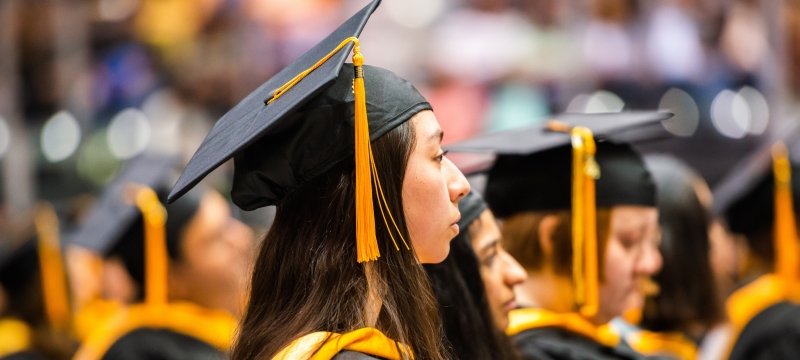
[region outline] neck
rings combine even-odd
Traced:
[[[571,280],[565,277],[556,274],[548,269],[535,271],[528,271],[528,278],[520,284],[516,286],[515,291],[518,303],[525,307],[532,307],[541,308],[555,312],[569,312],[573,310],[573,305],[574,301]]]

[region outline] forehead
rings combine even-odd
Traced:
[[[440,143],[442,138],[442,131],[437,119],[432,111],[426,110],[415,115],[411,120],[417,139],[423,143]]]
[[[652,226],[657,225],[658,215],[658,211],[655,207],[637,206],[625,206],[616,206],[612,208],[611,227],[613,231],[628,231],[632,230],[645,231]]]

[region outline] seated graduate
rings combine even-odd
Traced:
[[[498,155],[488,172],[485,199],[500,221],[504,246],[528,271],[528,278],[517,287],[517,300],[522,308],[512,311],[507,332],[524,359],[582,359],[637,358],[641,356],[625,346],[606,323],[621,315],[632,299],[641,298],[645,282],[660,269],[661,259],[657,249],[658,229],[654,184],[641,158],[629,145],[608,141],[595,143],[592,130],[600,137],[607,138],[671,116],[658,113],[619,113],[607,114],[560,115],[544,126],[486,135],[451,146],[452,151],[492,151]]]
[[[713,350],[700,348],[711,332],[726,334],[726,326],[722,297],[718,292],[711,263],[711,237],[713,222],[711,212],[711,192],[703,179],[683,162],[668,155],[646,155],[644,161],[655,182],[657,191],[656,204],[658,208],[661,239],[659,249],[663,259],[662,270],[652,278],[657,286],[651,294],[647,294],[643,308],[636,309],[640,318],[639,328],[619,323],[621,331],[629,345],[636,351],[648,356],[669,359],[719,358],[722,354],[712,354]]]
[[[714,189],[714,207],[717,213],[724,215],[730,231],[744,237],[747,248],[745,258],[741,262],[738,288],[726,299],[726,308],[733,334],[725,352],[728,359],[780,359],[795,358],[800,352],[800,296],[797,226],[795,213],[800,189],[800,172],[796,162],[800,154],[793,151],[790,156],[784,141],[792,148],[797,146],[800,133],[800,126],[793,122],[778,128],[773,135],[768,136],[761,147],[732,170]]]
[[[126,306],[94,327],[86,337],[76,355],[76,359],[148,359],[223,358],[230,347],[236,326],[246,301],[246,275],[252,260],[253,232],[232,216],[227,202],[217,191],[201,188],[166,208],[161,204],[172,181],[176,163],[174,158],[146,154],[129,161],[119,175],[106,190],[73,238],[73,243],[93,250],[102,255],[107,262],[119,264],[120,271],[113,284],[117,300],[124,302]]]
[[[61,249],[61,243],[58,219],[52,205],[41,203],[34,214],[34,226],[23,226],[22,231],[6,231],[3,235],[10,237],[0,239],[0,243],[3,247],[0,257],[0,359],[71,359],[77,347],[77,342],[73,336],[71,318],[71,307]]]
[[[459,202],[459,209],[462,217],[459,222],[460,234],[452,241],[449,255],[441,264],[425,265],[437,298],[444,326],[445,338],[452,356],[458,359],[512,359],[516,357],[510,342],[503,332],[508,327],[508,313],[516,307],[513,287],[525,279],[526,274],[518,262],[505,251],[500,243],[501,235],[494,217],[479,194],[473,190],[470,194]]]
[[[429,103],[410,83],[385,69],[364,65],[357,37],[379,2],[373,1],[306,53],[251,94],[219,120],[194,155],[169,196],[174,200],[224,161],[234,157],[233,202],[245,211],[275,204],[277,215],[261,245],[252,274],[250,299],[232,355],[234,359],[301,358],[327,359],[332,358],[445,359],[436,301],[421,263],[437,263],[446,259],[452,238],[458,234],[458,201],[469,193],[469,184],[459,170],[445,157],[441,145],[443,134]],[[344,64],[353,49],[353,64]]]

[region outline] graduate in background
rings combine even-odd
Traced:
[[[437,298],[444,326],[445,337],[453,357],[457,359],[515,359],[516,354],[504,332],[508,325],[508,313],[516,307],[513,287],[525,279],[526,273],[515,259],[502,248],[500,232],[494,217],[480,195],[474,190],[458,203],[462,218],[459,222],[460,234],[452,241],[449,255],[442,264],[425,265]]]
[[[641,357],[622,344],[619,337],[605,324],[624,311],[626,304],[641,295],[647,279],[658,271],[662,262],[657,249],[658,228],[654,184],[640,156],[628,145],[611,141],[595,142],[592,132],[604,139],[671,116],[657,113],[561,115],[543,127],[486,135],[451,146],[452,151],[491,151],[499,155],[488,172],[485,199],[502,224],[503,244],[528,272],[528,279],[517,287],[517,300],[522,308],[511,311],[508,332],[524,359],[630,359]]]
[[[25,231],[21,236],[2,240],[5,252],[0,255],[0,359],[70,359],[78,345],[72,330],[71,306],[61,248],[61,242],[58,218],[51,204],[42,203],[37,207],[34,217],[35,230]]]
[[[176,163],[174,158],[146,154],[129,161],[119,176],[107,189],[73,239],[74,243],[91,249],[102,255],[107,263],[106,272],[116,269],[110,276],[111,282],[105,284],[106,295],[124,304],[119,312],[94,325],[92,331],[84,340],[75,359],[146,359],[223,358],[230,346],[235,328],[246,301],[245,282],[252,255],[253,235],[250,229],[231,216],[228,203],[214,190],[199,188],[181,201],[165,208],[162,203],[172,182]]]
[[[795,122],[788,122],[784,127],[777,131],[751,156],[743,160],[714,190],[716,212],[724,216],[731,231],[744,237],[748,250],[741,269],[739,288],[726,299],[726,310],[733,329],[731,340],[725,351],[727,357],[733,360],[744,359],[784,359],[797,357],[800,352],[800,285],[797,280],[799,275],[796,207],[800,185],[800,168],[793,163],[800,155],[796,150],[800,136],[800,126]],[[790,152],[782,140],[795,149]]]
[[[457,168],[445,157],[441,145],[443,134],[430,105],[409,82],[384,69],[365,65],[370,55],[361,53],[357,37],[380,1],[373,1],[298,59],[252,93],[218,121],[186,167],[169,198],[177,199],[222,162],[234,157],[233,202],[246,211],[276,204],[276,217],[259,250],[252,278],[250,300],[233,353],[233,359],[356,358],[444,359],[438,312],[426,275],[420,263],[439,263],[446,258],[452,238],[458,234],[458,201],[469,193],[469,184]],[[353,64],[344,64],[353,50]]]
[[[632,348],[643,354],[660,358],[688,360],[700,358],[707,359],[719,359],[723,354],[701,354],[699,348],[711,331],[726,333],[725,318],[722,296],[718,294],[711,262],[711,244],[710,235],[712,231],[711,192],[701,177],[680,160],[666,155],[647,155],[644,160],[655,182],[657,191],[656,204],[658,208],[661,238],[659,249],[663,258],[663,268],[654,277],[658,292],[647,296],[643,309],[637,309],[641,318],[638,329],[630,325],[613,323],[620,326],[625,339]]]

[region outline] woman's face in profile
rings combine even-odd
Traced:
[[[635,206],[616,206],[612,208],[609,236],[604,252],[603,279],[599,285],[600,299],[600,307],[598,315],[598,323],[605,323],[620,315],[635,302],[644,299],[644,290],[642,284],[659,271],[662,264],[662,259],[658,248],[660,237],[657,209],[653,207]]]
[[[415,143],[408,160],[402,187],[403,208],[414,250],[421,263],[438,263],[444,260],[449,252],[450,242],[459,232],[458,223],[460,216],[458,209],[458,201],[470,191],[470,187],[465,177],[445,156],[441,146],[443,134],[438,122],[432,111],[423,111],[414,116],[410,121],[415,135]]]
[[[526,272],[521,266],[501,245],[501,233],[491,211],[487,209],[482,212],[479,218],[470,225],[468,230],[471,240],[471,244],[479,263],[481,276],[486,292],[487,298],[494,322],[499,330],[505,330],[508,325],[508,313],[517,307],[513,290],[514,286],[524,281],[527,276]]]

